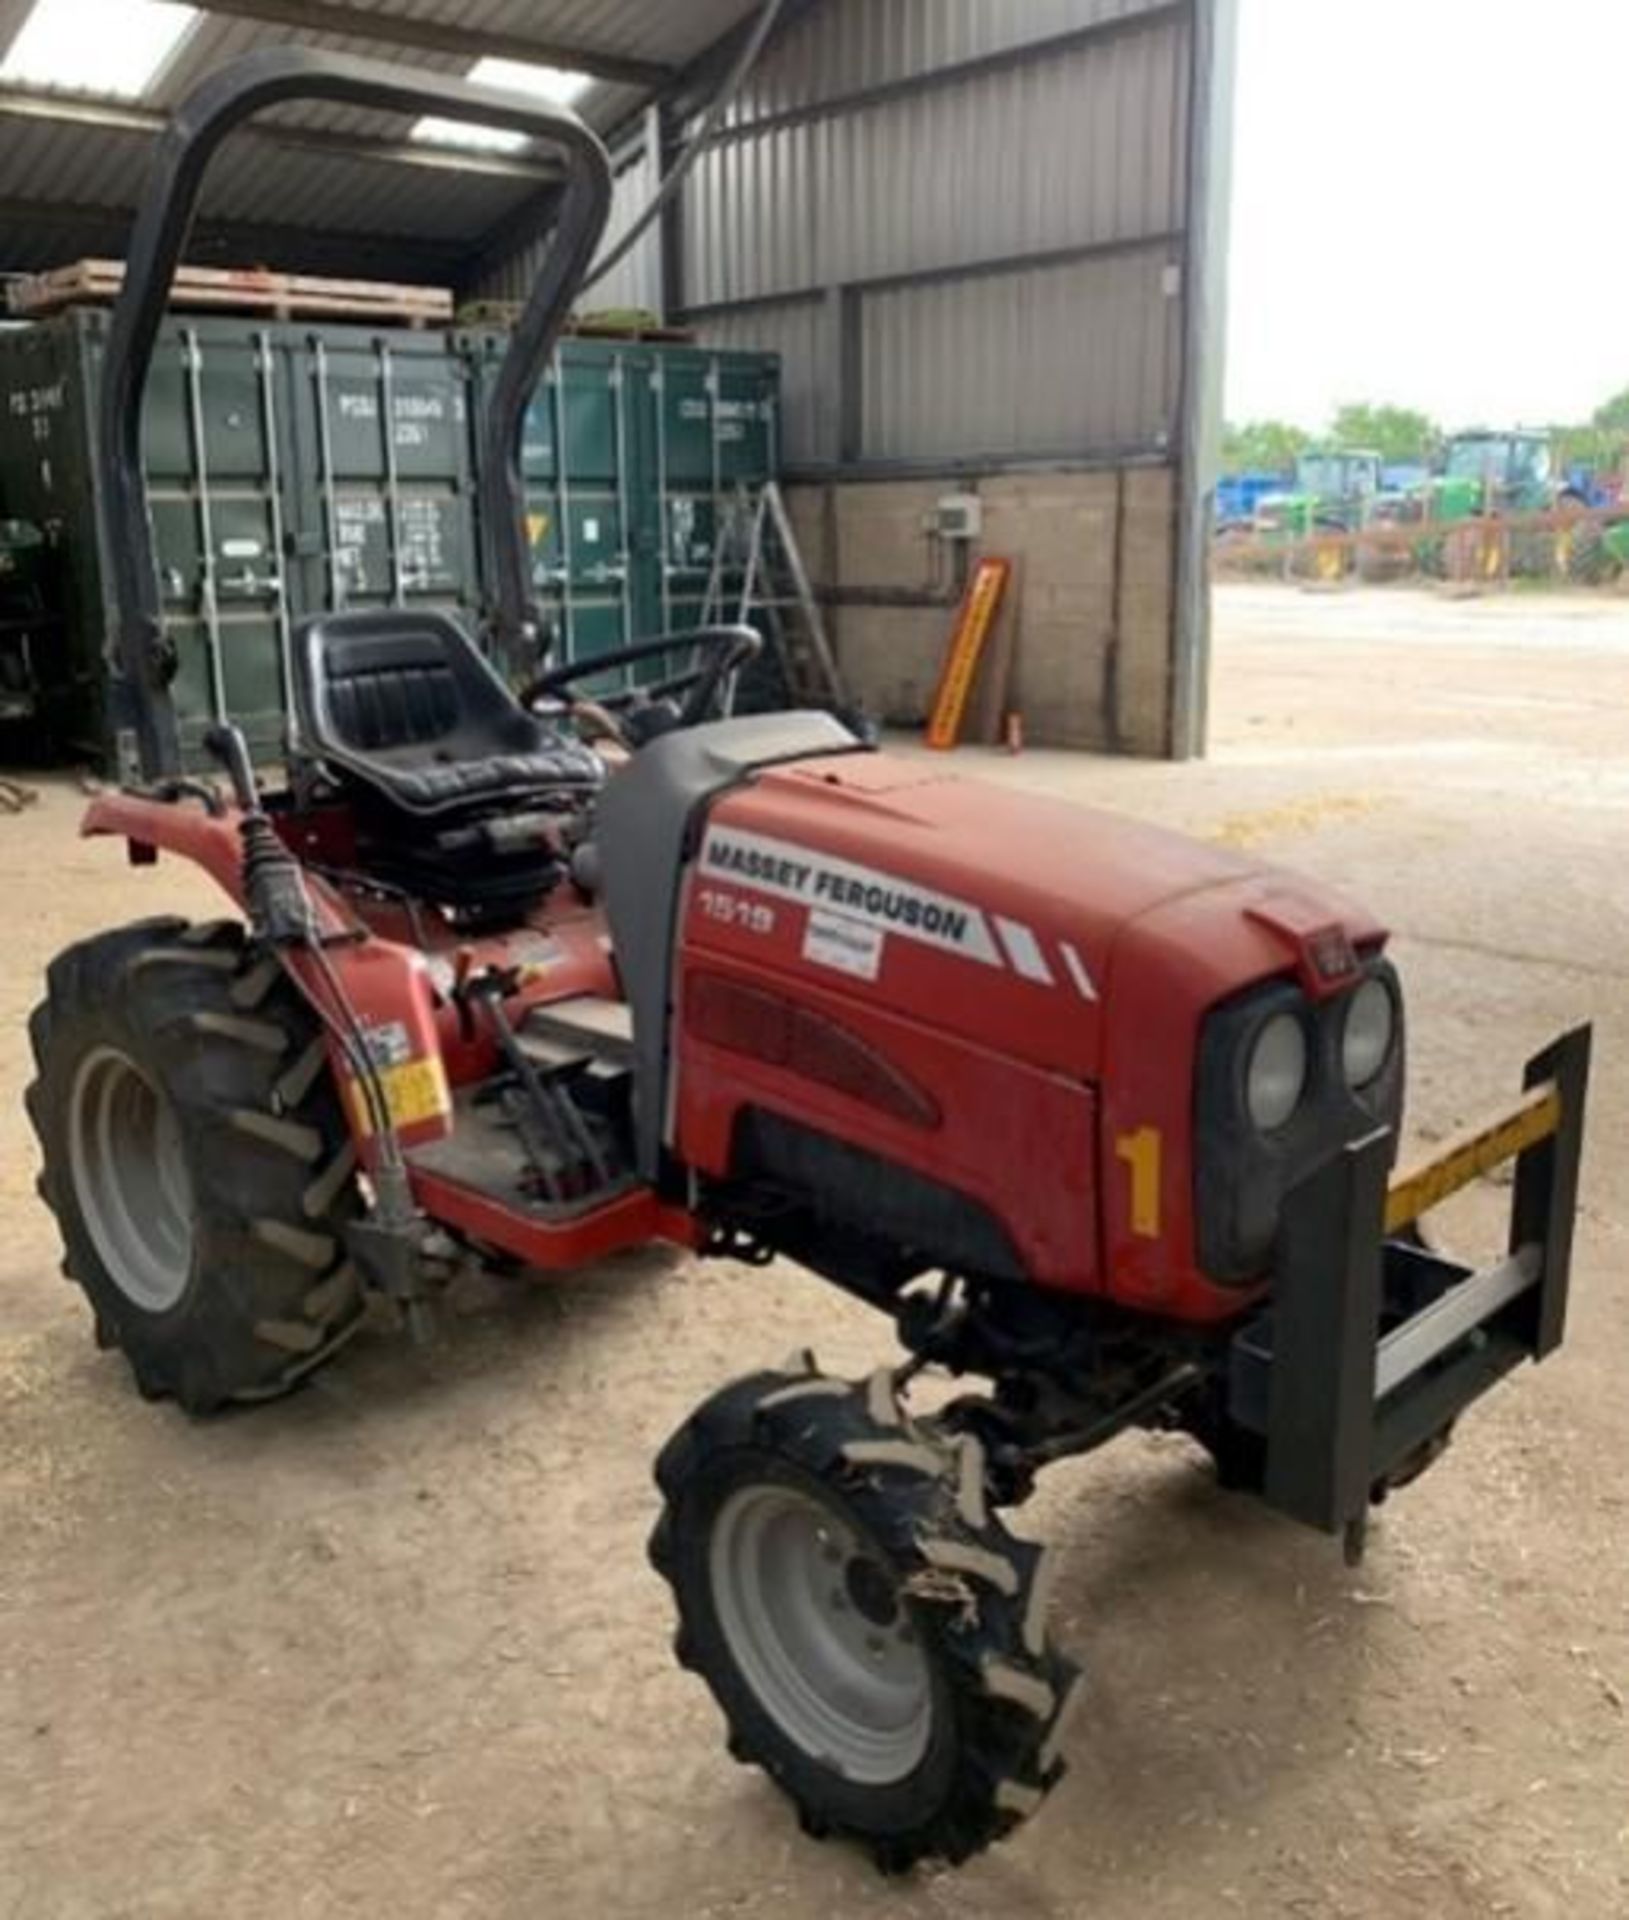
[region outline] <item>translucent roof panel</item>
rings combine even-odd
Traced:
[[[178,47],[198,16],[194,7],[171,0],[37,0],[0,65],[0,80],[109,98],[133,99],[141,95]]]
[[[477,61],[466,76],[469,80],[539,97],[554,104],[571,105],[594,84],[590,76],[575,71],[487,56]],[[412,128],[413,139],[486,151],[516,151],[526,146],[528,136],[513,130],[451,120],[438,116],[422,116]]]

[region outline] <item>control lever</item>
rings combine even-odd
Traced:
[[[204,737],[204,746],[222,766],[228,777],[237,803],[245,813],[262,811],[258,788],[244,736],[240,728],[232,723],[221,723],[209,728]]]

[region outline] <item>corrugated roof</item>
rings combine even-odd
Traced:
[[[393,254],[403,275],[439,269],[446,278],[458,253],[477,254],[485,236],[524,207],[537,183],[484,169],[477,159],[457,168],[420,166],[355,153],[300,151],[281,138],[229,143],[211,170],[201,206],[201,220],[236,230],[266,264],[301,266],[300,235],[313,233],[312,255],[332,253],[334,234],[366,238],[371,271],[385,271]],[[345,11],[379,16],[381,37],[312,33],[205,10],[136,108],[162,112],[174,106],[201,77],[236,55],[264,46],[300,44],[446,73],[467,72],[478,52],[446,53],[392,43],[387,24],[392,17],[481,33],[494,33],[681,69],[751,14],[758,0],[422,0],[343,0]],[[23,118],[0,112],[0,272],[44,267],[116,244],[130,216],[151,145],[150,134],[56,118]],[[303,129],[360,143],[406,141],[411,122],[401,117],[320,104],[282,108],[255,122],[262,133],[297,138]],[[649,94],[622,81],[598,81],[578,108],[604,131],[625,121]],[[0,58],[26,19],[34,0],[0,0]]]

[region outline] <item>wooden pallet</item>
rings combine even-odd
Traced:
[[[563,331],[567,337],[595,340],[691,345],[697,340],[694,328],[666,325],[654,314],[641,310],[614,310],[573,316]],[[518,301],[483,300],[466,303],[458,309],[457,319],[460,326],[501,330],[513,327],[523,308]]]
[[[451,291],[441,288],[280,273],[257,269],[180,267],[168,301],[173,309],[248,312],[279,319],[370,320],[418,328],[450,326],[455,311]],[[17,280],[10,288],[9,309],[20,317],[40,318],[83,304],[108,305],[123,287],[124,263],[115,260],[91,258]]]
[[[567,328],[568,333],[578,338],[622,340],[685,345],[694,344],[697,336],[693,328],[663,323],[656,314],[635,310],[617,310],[574,316]]]

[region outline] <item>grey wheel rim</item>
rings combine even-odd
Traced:
[[[75,1075],[70,1102],[68,1136],[70,1167],[79,1211],[104,1268],[123,1294],[146,1312],[161,1313],[174,1306],[186,1290],[192,1265],[192,1193],[178,1126],[171,1104],[127,1054],[109,1045],[87,1054]]]
[[[709,1571],[715,1610],[733,1661],[763,1710],[795,1744],[857,1785],[884,1786],[906,1778],[926,1753],[932,1724],[933,1694],[929,1665],[892,1571],[830,1507],[790,1485],[760,1484],[739,1489],[726,1500],[717,1517],[710,1546]]]

